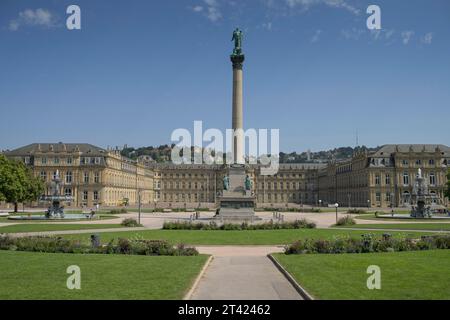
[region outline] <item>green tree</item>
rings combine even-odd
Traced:
[[[22,163],[17,161],[9,160],[4,156],[0,154],[0,200],[15,204],[14,205],[14,211],[18,212],[18,203],[37,200],[40,195],[42,195],[44,188],[44,184],[41,179],[34,176],[31,170]]]

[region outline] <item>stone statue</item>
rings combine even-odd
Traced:
[[[249,176],[250,175],[247,175],[245,181],[245,189],[248,191],[250,191],[252,187],[252,182]]]
[[[223,181],[223,188],[224,190],[228,190],[230,189],[230,185],[229,178],[228,176],[224,176]]]
[[[233,33],[232,41],[234,41],[234,46],[233,54],[234,56],[238,56],[242,55],[242,46],[243,32],[238,28],[237,27]]]

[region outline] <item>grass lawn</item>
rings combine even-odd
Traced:
[[[2,273],[0,280],[0,299],[121,299],[181,299],[191,286],[207,259],[206,255],[188,257],[146,256],[54,254],[5,251],[0,251],[0,269]],[[76,265],[81,268],[81,290],[69,290],[66,286],[66,281],[69,276],[66,272],[67,266]]]
[[[0,233],[12,233],[33,232],[56,231],[74,230],[97,229],[116,228],[120,228],[124,226],[116,224],[42,224],[44,223],[37,224],[33,224],[29,223],[27,224],[21,223],[23,224],[11,225],[2,227],[0,223]]]
[[[362,214],[364,215],[360,215],[354,216],[355,219],[366,220],[373,220],[378,221],[382,220],[387,221],[393,221],[406,222],[411,221],[422,222],[427,221],[427,219],[421,218],[416,218],[418,219],[412,218],[407,218],[409,219],[403,218],[378,218],[374,216],[376,215],[370,214]],[[433,220],[429,219],[433,222],[431,223],[449,223],[450,219],[438,220]]]
[[[388,229],[411,230],[431,230],[436,231],[434,230],[450,231],[450,223],[401,223],[397,224],[358,224],[351,226],[341,226],[344,228],[355,228],[376,229]]]
[[[44,223],[61,222],[61,220],[10,220],[6,217],[0,217],[0,227],[2,223],[28,223],[32,222],[33,224],[38,223]],[[98,220],[118,219],[119,217],[112,215],[111,215],[104,214],[100,215]],[[79,219],[65,219],[64,222],[73,222],[80,221]],[[70,218],[70,213],[65,215],[65,216]],[[40,215],[44,215],[43,212],[42,214],[38,214]]]
[[[166,240],[174,244],[183,243],[193,245],[279,245],[288,244],[301,238],[316,238],[330,239],[336,236],[347,236],[360,237],[363,233],[382,234],[386,232],[380,231],[373,231],[367,232],[363,231],[322,229],[292,229],[288,230],[257,230],[235,231],[213,230],[214,231],[191,230],[164,230],[126,231],[110,233],[100,233],[101,242],[106,242],[115,238],[137,238],[157,240]],[[78,234],[76,235],[63,235],[63,237],[70,238],[83,239],[89,241],[89,234]],[[419,237],[421,233],[409,232],[391,232],[395,236],[406,235]]]
[[[436,299],[450,299],[450,250],[435,250],[429,251],[360,254],[320,254],[290,255],[278,254],[274,255],[278,260],[310,294],[319,299],[423,299],[427,300]],[[366,272],[369,265],[378,265],[381,269],[381,290],[367,290],[366,281],[369,276]]]

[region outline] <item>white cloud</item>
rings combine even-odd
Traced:
[[[351,28],[353,29],[345,29],[341,30],[341,35],[347,40],[359,40],[360,36],[365,33],[365,30],[363,29]]]
[[[428,44],[428,45],[432,43],[433,38],[433,34],[434,33],[430,32],[426,34],[421,38],[421,42],[424,44]]]
[[[210,21],[215,22],[221,19],[222,19],[222,14],[220,8],[220,6],[217,0],[203,0],[204,6],[200,6],[200,5],[194,7],[193,10],[196,12],[203,12],[203,13]]]
[[[316,30],[312,38],[311,37],[311,42],[314,43],[319,41],[320,40],[320,36],[322,32],[322,30]]]
[[[403,31],[401,34],[403,44],[406,45],[409,43],[414,34],[414,31],[409,30],[407,31]]]
[[[384,40],[388,42],[388,44],[392,43],[392,40],[390,43],[389,41],[394,35],[395,34],[395,30],[391,29],[382,29],[378,30],[374,29],[375,30],[370,30],[370,36],[376,41],[380,40],[380,41]]]
[[[203,11],[203,7],[201,6],[195,6],[191,9],[195,12],[202,12]]]
[[[345,0],[285,0],[287,4],[290,8],[299,8],[303,11],[309,10],[310,7],[317,5],[325,5],[329,7],[344,9],[356,15],[360,15],[360,10],[354,6],[350,4]]]
[[[15,19],[10,21],[9,26],[9,30],[13,31],[17,31],[20,27],[25,26],[37,26],[49,28],[56,26],[56,18],[50,11],[46,9],[39,8],[35,10],[31,9],[27,9],[19,13],[18,17]]]
[[[268,23],[263,23],[262,26],[263,28],[269,31],[273,30],[272,29],[272,22],[266,22]]]

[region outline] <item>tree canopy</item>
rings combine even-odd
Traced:
[[[43,193],[44,189],[44,182],[39,177],[35,177],[30,169],[21,162],[7,159],[4,155],[0,155],[0,201],[5,201],[14,204],[37,200]]]

